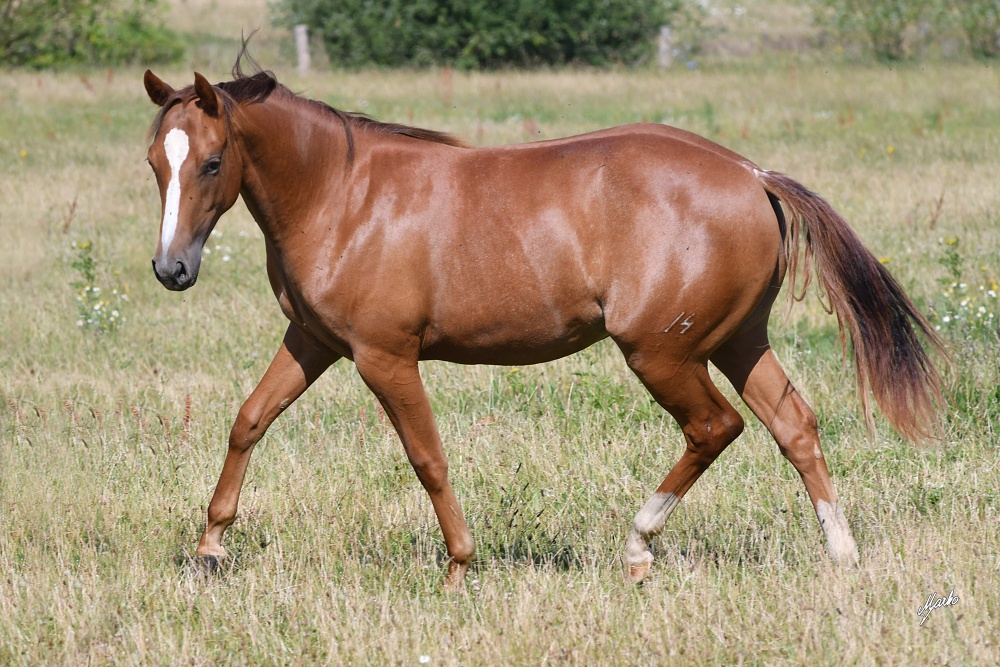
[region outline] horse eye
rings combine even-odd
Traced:
[[[220,158],[212,158],[206,163],[205,170],[206,175],[214,176],[218,174],[220,170],[222,162]]]

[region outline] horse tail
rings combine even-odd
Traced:
[[[849,332],[855,367],[858,392],[869,433],[875,429],[869,399],[869,391],[889,421],[898,432],[913,441],[935,436],[937,422],[936,408],[941,400],[941,378],[918,337],[918,333],[943,355],[947,356],[943,343],[888,270],[871,254],[845,220],[823,199],[786,175],[757,169],[755,173],[768,193],[782,202],[789,213],[785,222],[784,248],[788,264],[790,297],[794,300],[803,300],[814,269],[829,302],[827,310],[836,313],[842,346],[846,348],[845,329]],[[805,234],[801,290],[796,292],[800,255],[800,238]]]

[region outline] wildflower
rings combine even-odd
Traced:
[[[888,154],[893,154],[894,152],[894,148],[891,144],[890,146],[888,146],[886,150]]]
[[[430,656],[428,655],[420,655],[418,659],[419,663],[424,664],[426,664],[430,662]]]
[[[23,158],[27,157],[28,154],[26,150],[22,149],[19,153],[20,157]]]

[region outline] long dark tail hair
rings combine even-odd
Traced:
[[[868,250],[843,218],[823,199],[786,175],[758,170],[757,174],[767,192],[778,198],[787,210],[785,242],[791,298],[803,299],[814,269],[829,302],[829,309],[836,314],[843,344],[845,328],[850,334],[859,396],[869,433],[874,427],[869,398],[869,390],[897,432],[914,441],[935,435],[937,420],[936,407],[941,402],[940,376],[919,339],[917,331],[942,354],[947,355],[942,341],[889,272]],[[805,241],[802,270],[799,272],[800,240],[804,233]],[[802,281],[799,291],[795,288],[800,273]]]

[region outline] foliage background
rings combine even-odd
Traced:
[[[451,64],[459,68],[575,64],[598,65],[640,62],[650,54],[653,36],[678,8],[683,0],[672,0],[670,7],[664,0],[392,0],[373,2],[368,0],[284,0],[276,5],[283,24],[305,23],[321,34],[329,58],[343,67]]]
[[[0,0],[0,64],[44,68],[75,63],[95,65],[174,62],[183,55],[184,47],[178,35],[158,22],[163,6],[160,0]]]

